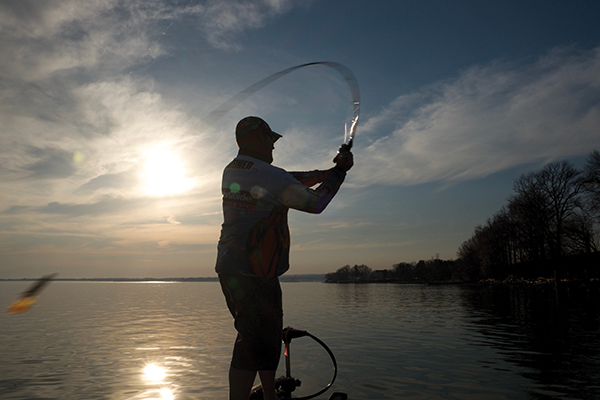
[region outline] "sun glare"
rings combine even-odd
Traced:
[[[149,150],[145,153],[142,174],[142,184],[144,193],[153,196],[161,196],[177,194],[187,191],[193,187],[193,180],[186,177],[186,173],[183,162],[175,152],[168,149],[154,148]]]

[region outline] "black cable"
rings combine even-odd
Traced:
[[[306,400],[311,399],[320,395],[327,391],[333,384],[337,376],[337,362],[333,353],[329,347],[321,340],[315,336],[306,331],[302,331],[291,328],[284,328],[284,334],[283,336],[287,346],[292,339],[304,336],[308,336],[315,341],[325,349],[329,355],[332,361],[334,368],[334,372],[333,376],[331,380],[324,388],[317,392],[313,394],[302,397],[296,398],[296,400]],[[287,337],[290,332],[293,333]]]
[[[322,341],[310,333],[306,332],[307,336],[308,336],[314,340],[319,344],[326,350],[330,357],[332,361],[334,368],[334,373],[332,378],[328,385],[318,392],[315,393],[308,396],[298,398],[295,400],[305,400],[313,398],[318,396],[322,394],[328,390],[334,383],[337,376],[337,363],[335,357],[333,353],[327,345]]]

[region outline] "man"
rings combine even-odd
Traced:
[[[222,184],[224,221],[218,246],[216,269],[229,308],[235,320],[234,326],[238,332],[229,373],[230,400],[247,400],[257,373],[261,380],[265,400],[276,400],[274,382],[281,351],[281,336],[283,325],[282,297],[278,277],[288,270],[290,241],[287,214],[289,208],[312,213],[321,213],[336,194],[344,179],[347,171],[353,166],[353,156],[349,151],[336,158],[336,166],[326,171],[291,172],[272,166],[274,143],[282,136],[272,130],[262,118],[250,116],[243,119],[236,126],[236,139],[239,149],[238,155],[224,170]],[[315,190],[309,188],[319,183]]]

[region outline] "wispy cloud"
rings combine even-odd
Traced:
[[[600,48],[585,52],[577,52],[567,49],[556,50],[530,65],[516,65],[498,62],[491,65],[474,67],[464,71],[455,79],[430,85],[417,92],[398,97],[387,107],[364,123],[360,128],[365,138],[376,137],[360,154],[365,164],[359,166],[352,182],[364,185],[376,183],[392,185],[416,184],[433,181],[455,181],[475,179],[521,164],[535,162],[541,163],[587,153],[598,144],[600,119]]]
[[[194,8],[198,21],[198,27],[205,35],[210,43],[216,47],[228,50],[236,50],[241,47],[238,41],[240,34],[249,29],[261,28],[269,18],[286,12],[295,6],[310,3],[310,1],[278,0],[251,1],[227,0],[212,0],[203,5],[198,6]]]
[[[89,74],[91,69],[97,74],[105,73],[109,76],[118,71],[159,56],[166,52],[160,40],[173,25],[183,20],[194,21],[194,25],[211,45],[223,49],[240,49],[239,39],[245,31],[262,27],[268,19],[289,11],[294,7],[309,4],[311,0],[260,0],[254,1],[232,0],[219,0],[166,2],[158,0],[136,0],[124,2],[117,0],[83,2],[75,0],[59,0],[51,2],[41,2],[33,0],[0,3],[0,49],[3,55],[0,68],[4,76],[18,77],[30,81],[47,77],[56,72],[80,68],[85,71],[70,71]]]
[[[149,27],[164,18],[160,3],[149,1],[144,5],[140,2],[123,2],[111,0],[99,2],[82,2],[67,0],[52,2],[40,2],[24,0],[19,2],[4,2],[0,12],[0,22],[2,26],[0,33],[2,40],[1,48],[3,56],[0,66],[5,76],[29,82],[47,78],[60,71],[69,74],[79,74],[81,79],[91,74],[112,73],[138,62],[146,55],[155,56],[160,52],[156,46],[152,54],[151,44],[153,31]]]

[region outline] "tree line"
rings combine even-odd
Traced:
[[[470,280],[481,279],[501,279],[510,275],[528,278],[537,276],[582,278],[597,277],[600,264],[598,257],[600,217],[600,153],[594,150],[588,157],[582,169],[575,168],[569,161],[552,162],[539,171],[523,175],[515,181],[513,187],[514,193],[507,200],[507,204],[483,224],[476,227],[472,237],[462,244],[457,253],[460,269]]]
[[[470,282],[491,279],[506,279],[510,277],[528,279],[541,277],[557,279],[583,279],[600,278],[600,153],[595,149],[588,157],[584,166],[580,170],[568,161],[550,163],[538,171],[523,175],[514,182],[513,193],[507,198],[507,204],[483,224],[476,227],[472,236],[459,247],[456,260],[441,260],[437,257],[427,261],[395,264],[392,269],[374,271],[365,265],[346,266],[326,275],[326,282],[361,282],[384,281],[427,283],[456,282]]]
[[[325,281],[329,283],[338,282],[388,282],[411,283],[425,283],[429,284],[440,283],[445,283],[455,281],[454,273],[456,262],[453,260],[442,260],[436,257],[430,260],[408,263],[404,262],[393,265],[392,269],[386,270],[373,270],[365,265],[355,265],[352,267],[346,265],[331,273],[326,274]]]

